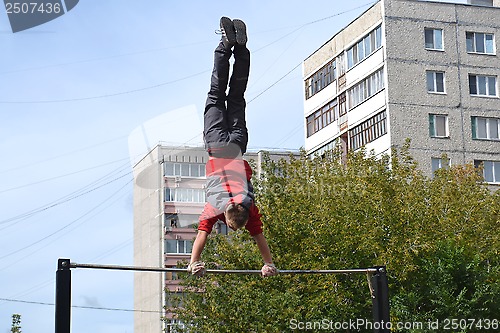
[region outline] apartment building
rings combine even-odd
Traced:
[[[470,0],[467,4],[412,0],[381,0],[337,33],[303,62],[305,133],[305,147],[309,154],[319,154],[336,146],[341,147],[344,154],[365,147],[376,154],[390,154],[392,147],[400,148],[407,138],[411,139],[411,153],[425,173],[430,177],[436,169],[452,164],[472,163],[484,166],[484,179],[491,184],[500,184],[500,105],[498,81],[500,74],[500,59],[498,55],[500,31],[500,0]],[[449,159],[442,159],[444,153]]]
[[[194,227],[205,204],[205,165],[208,159],[208,155],[203,147],[178,147],[158,145],[134,166],[134,265],[149,267],[175,267],[179,261],[189,261],[193,242],[197,232]],[[136,272],[134,276],[134,308],[144,310],[134,314],[134,331],[144,333],[173,332],[177,322],[168,311],[164,311],[164,306],[169,303],[164,290],[183,293],[177,275],[173,273]],[[264,151],[246,153],[244,157],[255,165],[254,176],[260,177]],[[273,160],[286,159],[291,152],[269,152],[269,157]],[[224,223],[220,222],[214,226],[214,232],[228,234],[228,229]],[[163,317],[168,318],[164,323]]]

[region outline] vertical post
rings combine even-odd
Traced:
[[[390,321],[389,304],[388,287],[388,283],[385,266],[376,266],[377,271],[371,278],[371,282],[373,289],[373,295],[372,302],[373,306],[374,332],[377,333],[390,333],[391,324]]]
[[[58,268],[56,272],[56,289],[55,312],[55,333],[70,333],[71,304],[71,280],[70,259],[58,259]]]

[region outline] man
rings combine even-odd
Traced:
[[[254,239],[258,247],[264,262],[262,269],[262,276],[275,276],[278,272],[272,261],[272,257],[266,240],[262,232],[261,216],[254,200],[253,188],[251,182],[252,171],[250,165],[241,157],[246,151],[248,139],[245,117],[246,102],[244,96],[248,81],[250,62],[250,53],[246,46],[247,41],[246,26],[244,22],[238,19],[232,20],[226,17],[221,17],[220,24],[222,38],[214,53],[214,68],[212,73],[210,90],[206,102],[204,114],[204,140],[209,155],[209,159],[206,166],[207,186],[207,202],[201,215],[196,239],[193,245],[191,259],[188,269],[193,275],[202,276],[205,272],[205,264],[199,260],[213,226],[218,220],[225,222],[233,230],[245,227]],[[229,62],[230,56],[234,55],[233,71],[229,82],[229,75],[230,67]],[[229,91],[226,97],[226,91],[229,84]]]

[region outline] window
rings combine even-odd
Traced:
[[[320,130],[330,124],[338,118],[338,110],[337,99],[335,99],[318,110],[306,118],[307,128],[307,138]]]
[[[216,234],[228,235],[229,231],[229,229],[226,224],[220,221],[217,221],[215,225]]]
[[[349,89],[348,93],[349,101],[349,108],[351,109],[360,104],[383,89],[384,88],[384,84],[383,69],[380,69],[356,85]]]
[[[354,57],[353,53],[354,51],[354,47],[353,47],[349,49],[348,48],[347,55],[347,66],[348,68],[352,68],[353,67],[355,63],[354,61]]]
[[[343,75],[344,75],[346,71],[344,59],[345,59],[345,53],[343,52],[337,56],[336,65],[337,63],[337,74],[339,78]]]
[[[446,169],[450,167],[451,163],[450,164],[450,159],[446,158],[431,158],[431,162],[432,176],[434,177],[435,172],[439,169],[444,168]]]
[[[375,140],[383,135],[387,133],[386,118],[386,112],[384,111],[380,113],[362,123],[354,128],[350,132],[350,147],[353,151]]]
[[[165,275],[165,280],[168,281],[180,280],[180,276],[179,276],[178,272],[166,272]],[[166,268],[176,268],[176,266],[166,266]]]
[[[339,116],[343,116],[343,115],[347,114],[346,96],[346,95],[345,91],[344,93],[340,94],[338,98],[339,110]]]
[[[496,118],[472,117],[472,138],[475,139],[496,140],[500,139],[499,135],[500,129],[500,119]]]
[[[327,151],[331,151],[335,149],[337,145],[338,139],[334,139],[336,140],[331,141],[317,149],[317,150],[310,152],[309,156],[320,156],[324,155]]]
[[[335,81],[337,74],[336,62],[335,58],[330,61],[305,81],[305,95],[306,99],[311,97]]]
[[[426,28],[424,29],[425,41],[425,48],[431,50],[443,50],[443,30],[441,29],[430,28]]]
[[[169,239],[165,240],[165,249],[166,253],[175,254],[190,254],[192,251],[192,246],[193,242],[189,240],[188,240]]]
[[[201,203],[205,203],[205,190],[201,189],[179,188],[165,188],[165,202],[180,202]]]
[[[193,177],[205,177],[205,164],[193,163],[182,163],[164,162],[164,176],[172,176]]]
[[[483,169],[483,177],[486,182],[491,183],[500,183],[500,161],[489,161],[475,160],[474,163],[475,166],[478,167],[482,165]]]
[[[487,76],[475,75],[469,74],[469,87],[471,95],[482,96],[497,96],[496,89],[496,76]]]
[[[181,321],[177,319],[166,319],[165,328],[165,333],[174,333],[185,332],[186,325]],[[168,308],[168,303],[167,306]]]
[[[429,114],[429,133],[430,137],[449,137],[448,130],[448,115]]]
[[[466,32],[466,44],[467,52],[471,53],[490,54],[495,54],[494,47],[494,35],[485,33]]]
[[[445,92],[444,83],[444,72],[431,71],[427,71],[426,73],[427,79],[427,90],[428,92],[439,93],[443,93]]]
[[[381,26],[378,27],[365,36],[349,49],[347,51],[347,64],[349,69],[373,53],[382,45],[382,40]]]

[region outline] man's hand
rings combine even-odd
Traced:
[[[274,276],[278,274],[279,272],[277,268],[276,268],[274,264],[270,263],[271,264],[266,264],[262,267],[261,272],[262,276],[265,277]]]
[[[199,277],[201,277],[205,275],[206,271],[205,267],[205,263],[201,261],[196,261],[191,263],[190,263],[187,268],[188,273],[189,272],[193,275]]]

